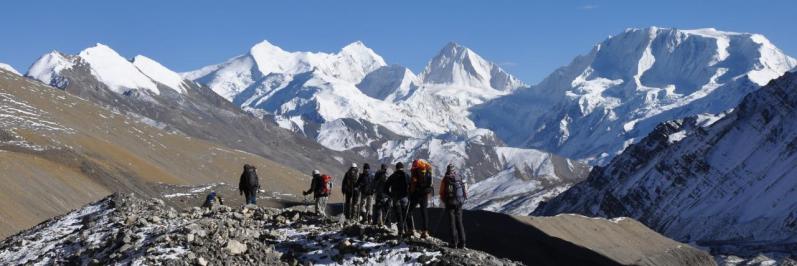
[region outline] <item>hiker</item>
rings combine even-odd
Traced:
[[[388,178],[385,188],[385,193],[391,197],[395,214],[395,218],[397,223],[398,233],[399,238],[407,237],[406,224],[407,211],[409,203],[408,194],[410,180],[410,176],[404,172],[404,164],[400,162],[396,164],[394,173]]]
[[[413,217],[415,209],[420,205],[421,224],[421,228],[420,232],[421,238],[427,238],[429,226],[428,212],[427,208],[430,194],[433,192],[431,169],[432,171],[431,164],[423,160],[418,159],[413,162],[411,170],[411,179],[409,193],[410,201],[408,214],[409,234],[413,236],[416,228]]]
[[[373,218],[371,222],[372,224],[381,226],[385,225],[388,211],[390,206],[390,200],[389,196],[385,192],[385,188],[387,180],[387,165],[382,163],[380,168],[375,174],[374,179],[371,190],[374,194],[374,202],[372,212],[372,216]]]
[[[467,198],[466,185],[457,175],[453,167],[450,163],[447,167],[445,175],[442,179],[439,192],[441,202],[445,205],[445,209],[449,217],[452,240],[450,243],[450,247],[455,248],[465,248],[466,238],[462,218],[462,206]]]
[[[207,208],[211,208],[217,204],[220,205],[224,205],[223,202],[223,198],[214,191],[212,191],[212,192],[208,194],[204,203],[202,206],[203,207]]]
[[[359,192],[359,205],[356,210],[360,215],[360,222],[364,224],[368,222],[372,218],[372,214],[371,210],[373,205],[373,197],[372,184],[374,179],[374,175],[370,171],[370,166],[367,162],[363,166],[363,170],[360,174],[355,185],[356,188]]]
[[[357,204],[357,200],[356,196],[358,196],[357,190],[355,188],[355,184],[358,177],[358,169],[356,163],[352,163],[351,167],[349,169],[345,174],[342,183],[341,189],[343,194],[345,198],[344,205],[344,215],[348,221],[349,220],[353,219],[354,213],[354,209]]]
[[[326,216],[325,210],[327,205],[327,200],[331,193],[332,183],[332,178],[327,175],[321,175],[320,170],[313,170],[312,177],[311,186],[309,190],[303,192],[304,197],[305,196],[312,193],[314,197],[315,203],[315,213],[322,216]]]
[[[246,204],[256,204],[256,196],[257,192],[260,187],[258,177],[256,171],[256,167],[245,163],[243,172],[240,178],[239,185],[239,190],[240,194],[245,196]]]

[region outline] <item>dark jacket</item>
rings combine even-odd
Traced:
[[[375,174],[373,182],[371,185],[372,187],[371,191],[376,194],[377,199],[385,198],[388,196],[387,195],[385,191],[388,175],[387,177],[387,171],[385,170],[378,170]]]
[[[240,178],[239,185],[239,192],[252,191],[256,190],[260,187],[258,178],[255,167],[247,164],[248,165],[244,165],[244,170]]]
[[[374,179],[374,175],[365,169],[364,172],[360,174],[355,185],[356,189],[359,190],[360,194],[364,196],[369,196],[373,194],[372,188],[372,184]]]
[[[408,196],[410,181],[410,176],[402,170],[398,170],[391,174],[387,181],[384,192],[392,198],[392,199],[397,200]]]
[[[323,197],[327,195],[321,195],[323,194],[322,181],[322,176],[319,174],[314,174],[311,181],[311,186],[309,190],[306,192],[312,193],[315,199],[316,198]]]
[[[421,171],[417,169],[413,169],[411,177],[412,182],[410,186],[410,193],[413,198],[420,198],[425,197],[433,192],[431,171]]]
[[[355,186],[358,176],[358,168],[352,167],[346,172],[344,176],[341,187],[342,193],[346,195],[351,194],[355,191]]]

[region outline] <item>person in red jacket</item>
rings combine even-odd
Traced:
[[[464,226],[462,220],[462,206],[467,199],[467,195],[465,183],[458,177],[454,169],[453,165],[449,164],[440,185],[439,194],[441,202],[445,205],[445,209],[449,217],[452,239],[450,243],[450,247],[455,248],[465,248],[466,240]]]

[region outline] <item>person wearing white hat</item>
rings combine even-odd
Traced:
[[[328,197],[330,196],[332,187],[332,181],[330,176],[326,175],[322,175],[319,170],[313,170],[311,185],[310,189],[303,192],[305,196],[312,193],[314,195],[315,205],[315,213],[321,216],[327,216],[325,211],[327,204]]]

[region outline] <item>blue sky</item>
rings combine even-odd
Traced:
[[[185,71],[220,62],[247,51],[253,44],[265,39],[289,51],[303,50],[333,52],[354,41],[361,40],[391,63],[405,65],[417,72],[449,41],[455,41],[468,47],[529,83],[535,83],[577,55],[585,53],[596,43],[627,28],[654,26],[684,28],[714,27],[721,30],[762,33],[788,54],[797,57],[797,1],[534,1],[253,1],[25,1],[4,1],[0,15],[0,37],[0,62],[8,63],[23,72],[41,55],[51,50],[75,53],[98,42],[107,44],[125,56],[146,55],[177,71]]]

